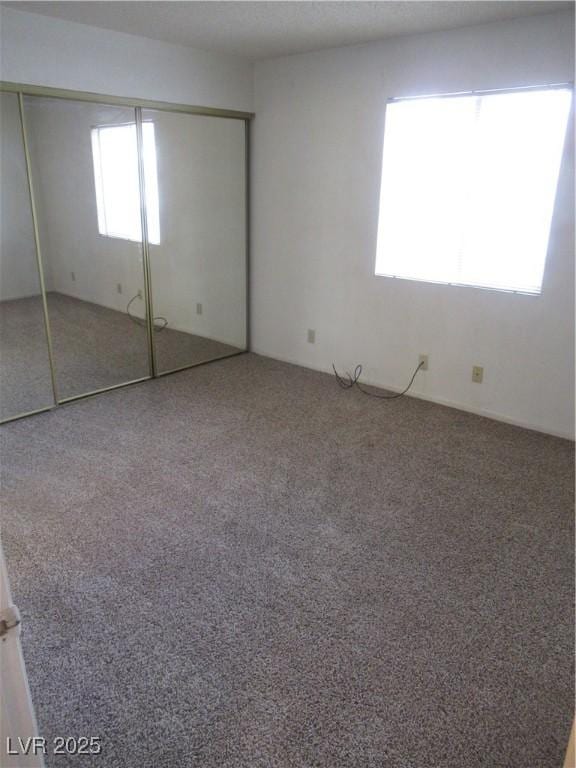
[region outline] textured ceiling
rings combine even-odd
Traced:
[[[333,2],[325,0],[321,2],[9,2],[1,4],[22,11],[56,17],[99,27],[255,60],[339,46],[362,43],[395,36],[448,29],[575,7],[573,2],[482,1],[422,2],[411,0],[400,2]]]

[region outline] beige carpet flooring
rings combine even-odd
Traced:
[[[333,377],[248,354],[106,394],[1,427],[3,470],[2,535],[15,598],[23,616],[22,643],[42,735],[100,736],[104,754],[91,758],[47,756],[48,766],[128,768],[560,768],[573,714],[573,562],[574,444],[408,397],[384,403],[338,387]]]

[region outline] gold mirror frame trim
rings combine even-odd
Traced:
[[[84,393],[68,396],[63,398],[58,401],[58,405],[62,405],[75,402],[75,401],[80,400],[117,389],[135,384],[141,383],[146,381],[150,381],[152,377],[150,375],[115,384],[104,387]]]
[[[6,81],[0,81],[0,91],[19,93],[26,95],[39,96],[69,100],[92,102],[114,106],[119,106],[148,109],[225,118],[231,119],[248,120],[254,118],[254,113],[241,111],[181,104],[135,98],[120,97],[111,95],[34,85],[17,83]]]
[[[135,117],[138,163],[141,229],[142,237],[143,271],[146,312],[146,323],[148,347],[149,369],[151,377],[155,377],[157,373],[156,354],[154,339],[154,318],[152,284],[146,199],[142,123],[142,107],[135,107]]]
[[[17,95],[22,143],[25,159],[27,185],[29,196],[30,208],[33,227],[36,258],[43,312],[49,365],[53,399],[52,407],[58,404],[58,391],[53,350],[45,283],[41,246],[33,181],[24,107],[23,95],[20,91]]]
[[[0,81],[0,92],[14,93],[18,96],[20,121],[26,165],[28,187],[32,212],[37,262],[41,289],[52,387],[54,403],[0,420],[0,425],[41,413],[103,393],[242,354],[250,350],[250,260],[249,256],[250,236],[250,183],[249,179],[250,159],[250,120],[254,118],[254,113],[114,96],[102,94],[3,81]],[[56,368],[54,360],[42,264],[41,250],[25,121],[24,99],[26,95],[87,102],[134,108],[137,128],[137,138],[139,150],[139,169],[144,277],[147,312],[148,355],[150,372],[148,376],[65,398],[58,398]],[[245,127],[245,262],[246,284],[246,316],[245,349],[166,371],[157,371],[153,338],[152,286],[148,244],[143,167],[142,162],[142,109],[147,109],[245,121]]]

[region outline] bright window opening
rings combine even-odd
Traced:
[[[92,144],[99,233],[105,236],[140,242],[142,238],[140,207],[136,124],[111,125],[92,128]],[[160,244],[159,204],[154,123],[146,122],[142,124],[144,174],[148,235],[150,244]]]
[[[536,294],[541,292],[550,228],[572,91],[564,87],[496,93],[407,99],[389,103],[386,113],[376,264],[376,274],[432,282],[466,285]]]

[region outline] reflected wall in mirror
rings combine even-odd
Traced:
[[[134,109],[43,97],[25,96],[24,110],[42,254],[59,399],[65,399],[149,376],[148,343],[145,319],[144,280],[141,234],[137,147]]]
[[[153,335],[157,370],[161,373],[234,354],[246,349],[246,230],[245,121],[151,110],[142,110],[146,190],[147,198],[158,198],[159,222],[155,224],[156,209],[148,206],[149,251],[155,331]],[[146,151],[146,134],[155,144],[155,152]],[[156,178],[150,169],[157,166],[157,189],[149,186]]]
[[[0,420],[8,419],[27,412],[51,406],[54,402],[37,257],[17,94],[1,93],[0,100]]]

